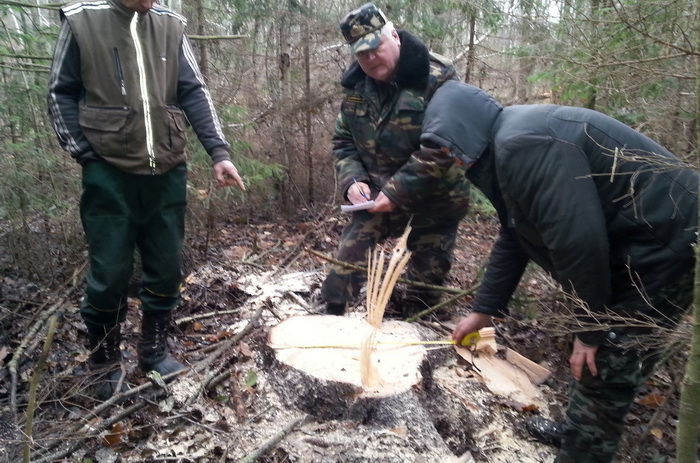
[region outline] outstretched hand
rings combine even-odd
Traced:
[[[597,376],[598,375],[595,358],[598,348],[597,346],[588,346],[584,344],[576,337],[573,344],[573,350],[569,361],[572,375],[577,382],[581,380],[584,365],[588,366],[588,368],[593,376]]]
[[[217,181],[218,185],[223,187],[228,186],[238,186],[242,191],[246,191],[245,185],[236,168],[232,162],[228,160],[224,160],[213,165],[214,174]]]

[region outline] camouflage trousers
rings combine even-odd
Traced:
[[[463,213],[450,217],[431,218],[423,216],[414,216],[404,213],[382,213],[374,214],[363,211],[354,212],[350,222],[343,231],[337,255],[338,260],[363,267],[367,266],[368,250],[390,237],[401,236],[409,220],[412,228],[408,238],[407,247],[412,252],[407,271],[407,279],[438,285],[442,284],[452,265],[452,258],[459,222],[466,214],[466,208]],[[321,292],[324,301],[332,303],[347,303],[353,301],[359,294],[361,287],[366,282],[366,272],[356,271],[334,264],[322,285]],[[420,293],[428,306],[433,301],[437,302],[440,296],[438,292],[424,291]]]
[[[554,463],[610,463],[615,455],[624,426],[624,419],[639,389],[651,375],[655,366],[665,355],[664,343],[668,344],[664,331],[675,326],[692,302],[693,272],[691,271],[654,294],[647,294],[646,301],[642,298],[624,303],[624,307],[613,307],[614,310],[637,314],[636,320],[653,320],[659,328],[651,329],[639,327],[615,328],[609,332],[606,340],[599,348],[596,354],[596,366],[599,374],[595,378],[585,366],[580,383],[573,380],[570,385],[570,395],[563,432],[561,449]]]

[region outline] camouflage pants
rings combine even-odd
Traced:
[[[585,366],[581,382],[572,381],[570,385],[570,397],[563,432],[561,449],[554,463],[607,463],[613,460],[624,426],[624,419],[639,389],[651,375],[655,366],[664,354],[664,335],[657,330],[638,328],[624,328],[611,330],[606,341],[596,352],[596,365],[599,375],[594,377]],[[648,296],[649,300],[645,301],[641,298],[624,304],[624,311],[641,315],[638,319],[649,317],[665,328],[671,328],[676,325],[692,301],[693,272],[687,272],[683,276],[654,294]]]
[[[466,208],[465,212],[453,217],[441,217],[439,220],[422,216],[414,216],[410,223],[412,228],[407,245],[412,254],[408,265],[407,278],[425,283],[441,285],[452,266],[452,257],[459,222],[466,214]],[[354,212],[350,223],[344,228],[337,256],[338,260],[363,267],[367,265],[368,250],[373,249],[375,245],[390,237],[398,237],[403,233],[411,215],[404,213],[384,213],[374,214],[363,211]],[[339,265],[333,265],[322,286],[321,291],[324,301],[332,303],[347,303],[353,301],[358,295],[362,285],[366,280],[366,273],[355,271]],[[439,300],[439,293],[425,291],[422,298]]]

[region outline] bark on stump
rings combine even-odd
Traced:
[[[440,436],[432,425],[432,418],[421,403],[421,399],[432,387],[432,366],[439,363],[449,349],[430,350],[421,344],[410,344],[436,338],[435,334],[416,325],[398,321],[385,321],[377,332],[376,338],[377,344],[371,356],[371,360],[384,384],[376,387],[362,387],[360,370],[360,346],[373,329],[364,319],[326,315],[310,315],[287,319],[271,329],[268,338],[269,354],[266,358],[269,368],[271,382],[285,402],[321,419],[347,419],[384,427],[399,427],[420,431],[432,446],[445,447]]]

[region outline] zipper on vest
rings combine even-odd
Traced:
[[[126,92],[123,69],[118,50],[116,47],[112,49],[113,51],[115,63],[115,67],[117,75],[117,79],[119,80],[121,91],[122,96],[126,96]]]
[[[130,25],[130,33],[135,46],[139,79],[143,108],[146,136],[146,145],[148,156],[150,170],[152,175],[156,175],[156,164],[152,122],[147,79],[143,48],[139,37],[137,28],[139,19],[139,13],[135,12]]]

